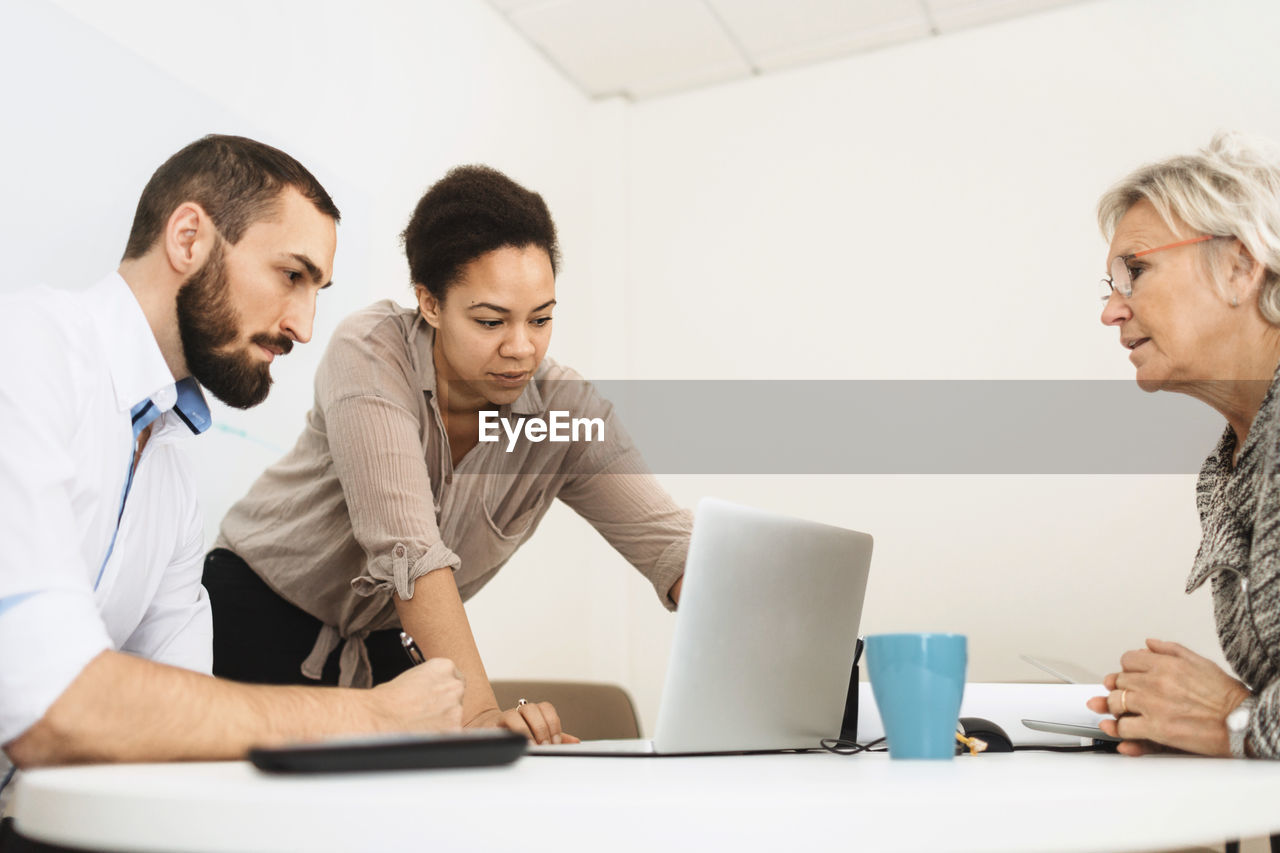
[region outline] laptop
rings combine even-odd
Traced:
[[[531,745],[528,753],[589,756],[715,754],[817,748],[821,739],[840,736],[874,540],[867,534],[706,498],[697,506],[668,668],[653,739],[601,740],[559,745]]]

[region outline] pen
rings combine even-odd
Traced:
[[[423,663],[425,659],[416,643],[412,637],[402,630],[400,633],[401,643],[408,657],[413,665],[418,665]]]

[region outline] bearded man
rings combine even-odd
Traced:
[[[215,679],[210,672],[212,623],[201,575],[205,547],[194,478],[183,457],[182,438],[205,431],[212,421],[201,387],[233,407],[251,407],[266,398],[272,361],[310,339],[317,292],[330,285],[339,212],[323,187],[299,162],[275,148],[241,137],[208,136],[179,151],[156,171],[143,192],[119,269],[81,294],[39,288],[0,298],[0,744],[17,767],[84,761],[143,761],[242,757],[252,744],[337,733],[456,729],[460,726],[462,683],[450,661],[432,661],[373,691],[253,686]]]

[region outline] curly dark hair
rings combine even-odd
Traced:
[[[295,187],[323,213],[338,223],[341,215],[328,193],[314,176],[294,158],[279,149],[245,137],[210,134],[186,146],[171,157],[155,171],[141,194],[123,258],[127,260],[142,257],[157,242],[169,217],[178,206],[189,201],[197,202],[207,213],[223,237],[234,246],[248,227],[272,214],[280,194],[286,187]]]
[[[436,299],[443,301],[448,288],[458,281],[464,266],[490,251],[508,246],[521,248],[532,245],[543,249],[550,259],[553,275],[558,272],[560,260],[556,229],[547,206],[540,195],[524,188],[499,171],[485,165],[464,165],[452,169],[423,195],[401,237],[408,260],[412,284],[424,286]]]

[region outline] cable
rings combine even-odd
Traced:
[[[1114,753],[1118,744],[1114,742],[1095,740],[1092,745],[1071,746],[1061,745],[1057,746],[1051,745],[1029,745],[1015,746],[1013,751],[1042,751],[1067,753],[1090,752],[1107,752]]]
[[[825,738],[820,741],[821,749],[831,753],[841,755],[854,755],[864,752],[874,752],[881,753],[888,752],[888,748],[879,748],[886,740],[882,737],[864,744],[838,738]],[[1096,741],[1091,745],[1072,746],[1062,745],[1022,745],[1013,747],[1014,751],[1040,751],[1066,753],[1080,753],[1115,752],[1117,744],[1105,741]],[[966,754],[966,749],[958,746],[956,754]]]
[[[820,746],[825,750],[832,753],[842,755],[854,755],[865,751],[870,752],[886,752],[886,749],[873,749],[884,743],[886,738],[882,737],[864,744],[859,744],[854,741],[846,740],[839,738],[825,738],[820,741]]]

